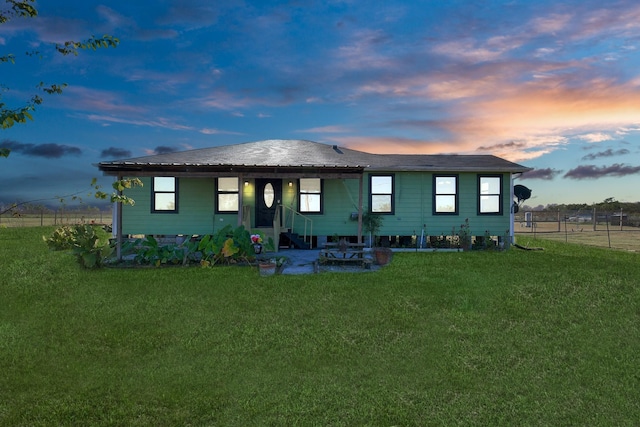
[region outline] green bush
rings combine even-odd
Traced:
[[[174,244],[162,245],[151,235],[143,239],[136,239],[135,241],[127,243],[123,248],[124,251],[136,253],[134,259],[138,264],[145,264],[159,266],[163,264],[173,264],[186,263],[186,259],[187,255],[184,247]]]
[[[140,264],[160,266],[164,264],[180,264],[199,263],[203,266],[210,266],[220,263],[228,264],[242,260],[250,261],[255,256],[249,232],[242,226],[235,228],[228,225],[213,234],[204,235],[199,239],[190,239],[179,245],[175,244],[161,245],[152,235],[128,243],[123,247],[123,251],[135,253],[135,261]]]
[[[204,266],[214,265],[220,262],[231,263],[242,259],[247,260],[254,257],[253,246],[249,232],[242,226],[234,228],[228,225],[212,235],[205,235],[197,244],[197,252],[201,252],[201,264]]]
[[[86,268],[99,268],[103,266],[105,261],[113,252],[113,248],[110,244],[110,234],[101,227],[85,224],[70,226],[63,226],[58,228],[48,237],[43,238],[50,250],[71,250],[80,265]]]

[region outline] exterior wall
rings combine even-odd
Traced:
[[[457,233],[460,226],[468,219],[472,235],[483,236],[487,230],[492,235],[502,236],[509,231],[511,202],[510,191],[510,179],[509,174],[504,174],[502,181],[502,215],[478,215],[478,173],[459,173],[459,204],[458,215],[433,215],[433,173],[409,172],[388,172],[395,175],[395,212],[391,215],[383,215],[383,225],[379,235],[397,235],[401,236],[420,235],[424,226],[426,235],[449,235]],[[347,198],[342,200],[336,199],[333,208],[336,215],[343,217],[349,212],[343,206],[351,199]],[[364,211],[368,210],[369,178],[365,173],[364,182],[364,197],[363,201]],[[358,184],[356,180],[348,180],[347,185],[357,205]],[[355,223],[352,229],[356,231],[349,234],[357,234],[357,224]],[[376,172],[377,175],[385,172]]]
[[[151,213],[152,186],[150,178],[140,178],[145,186],[128,189],[126,194],[135,200],[135,206],[123,206],[123,234],[203,234],[212,233],[214,226],[214,179],[179,178],[178,187],[178,213]],[[235,225],[236,216],[232,217]]]
[[[395,211],[393,215],[385,215],[380,235],[402,236],[420,235],[424,226],[426,235],[454,235],[468,218],[472,235],[483,236],[487,230],[491,235],[503,236],[509,231],[511,202],[510,175],[504,173],[502,181],[502,215],[478,215],[478,173],[459,173],[459,207],[457,215],[433,215],[433,172],[388,172],[395,176]],[[203,234],[212,233],[229,224],[235,226],[239,222],[236,214],[215,214],[215,178],[179,178],[179,213],[151,213],[151,178],[143,178],[144,187],[128,190],[126,194],[136,200],[135,206],[123,206],[123,233],[128,234]],[[323,196],[323,214],[304,214],[313,220],[313,234],[317,236],[357,235],[358,227],[357,218],[352,220],[352,214],[358,211],[359,179],[324,179]],[[288,186],[289,178],[282,181],[282,204],[297,211],[297,180],[292,180],[292,187]],[[255,224],[255,186],[253,180],[248,180],[248,185],[241,185],[244,205],[250,207],[252,228]],[[369,177],[366,173],[363,179],[363,207],[366,212],[369,202]],[[300,232],[304,222],[297,217],[295,231]]]

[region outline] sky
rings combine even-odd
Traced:
[[[37,92],[37,84],[69,84],[60,95],[47,96],[33,114],[34,120],[1,131],[0,146],[12,149],[9,158],[0,158],[0,203],[45,199],[86,191],[93,176],[106,187],[112,178],[102,177],[95,164],[101,161],[270,139],[305,139],[375,153],[438,154],[492,154],[534,169],[515,180],[531,189],[530,206],[567,203],[597,203],[611,197],[624,202],[640,202],[640,3],[636,0],[614,1],[589,0],[427,1],[264,1],[157,0],[153,2],[53,0],[37,2],[38,18],[12,20],[0,25],[0,55],[15,54],[16,64],[0,63],[1,101],[11,108],[21,107]],[[62,56],[53,51],[53,43],[112,34],[121,41],[118,47]]]

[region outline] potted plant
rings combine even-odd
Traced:
[[[383,218],[381,215],[367,211],[363,216],[362,220],[363,222],[363,230],[369,234],[370,247],[372,241],[375,242],[372,248],[374,258],[377,264],[382,265],[388,264],[391,260],[393,254],[390,248],[379,246],[379,238],[378,234],[383,222]]]
[[[250,237],[252,242],[255,254],[259,254],[261,253],[263,248],[262,246],[262,242],[263,240],[260,234],[252,234]]]

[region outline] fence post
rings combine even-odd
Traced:
[[[596,209],[595,207],[593,208],[592,219],[593,227],[593,231],[596,231],[597,226],[597,222]]]
[[[623,210],[621,207],[620,212],[620,231],[623,231]]]

